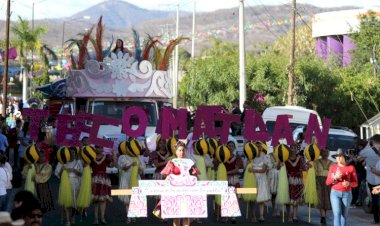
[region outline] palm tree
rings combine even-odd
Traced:
[[[34,69],[31,61],[29,61],[29,57],[36,51],[37,56],[42,62],[42,73],[47,76],[49,60],[48,56],[51,56],[53,60],[57,60],[57,56],[55,55],[54,51],[47,47],[41,40],[42,36],[47,32],[47,28],[43,27],[37,27],[32,30],[29,26],[29,21],[22,19],[19,15],[18,19],[20,20],[13,26],[12,31],[14,36],[16,47],[18,51],[19,59],[20,63],[24,69],[23,84],[23,99],[26,100],[26,88],[27,84],[26,79],[26,74]],[[42,83],[38,85],[43,85]]]

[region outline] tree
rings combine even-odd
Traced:
[[[238,61],[238,53],[233,44],[225,43],[218,40],[213,40],[213,46],[202,51],[201,55],[188,65],[188,67],[184,68],[186,75],[180,83],[180,96],[186,105],[196,106],[201,104],[218,105],[229,105],[232,100],[238,97],[239,78]]]
[[[27,73],[31,70],[35,70],[32,65],[30,60],[34,50],[36,51],[37,57],[36,62],[39,58],[43,65],[41,74],[45,74],[45,78],[48,72],[49,56],[54,60],[57,60],[57,57],[54,52],[46,45],[41,41],[42,36],[46,33],[47,29],[44,27],[37,27],[34,29],[30,29],[28,21],[18,17],[19,21],[14,26],[12,29],[14,35],[14,39],[17,50],[20,63],[23,66]],[[40,85],[46,85],[44,84],[37,84]],[[41,81],[47,81],[45,79]]]
[[[370,59],[372,56],[373,48],[377,45],[377,50],[376,54],[379,55],[380,53],[380,34],[379,30],[380,24],[380,19],[372,10],[360,16],[362,17],[360,19],[359,31],[351,34],[350,37],[353,41],[356,47],[353,53],[352,65],[359,71],[364,67],[370,67]]]

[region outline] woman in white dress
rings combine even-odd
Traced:
[[[130,185],[132,168],[138,164],[138,166],[139,172],[143,172],[146,166],[144,162],[141,158],[138,158],[138,162],[134,162],[134,157],[132,157],[128,155],[120,155],[118,159],[119,177],[119,189],[131,189]],[[128,215],[129,200],[129,196],[124,195],[118,197],[121,202],[123,202],[126,207],[126,214]],[[127,217],[127,222],[125,223],[131,223],[132,219]],[[140,173],[138,173],[138,180],[142,178],[140,178]]]
[[[268,155],[268,174],[267,172],[269,186],[272,197],[271,196],[272,206],[272,216],[280,216],[280,214],[275,202],[277,193],[278,182],[279,178],[279,173],[278,164],[277,160],[276,160],[273,152],[269,154]]]
[[[63,167],[67,170],[70,182],[71,190],[73,198],[72,200],[73,205],[71,209],[71,217],[69,209],[65,209],[65,213],[67,220],[69,226],[70,223],[74,225],[75,223],[75,215],[78,210],[76,203],[79,194],[81,183],[81,178],[83,170],[83,164],[81,160],[78,157],[77,149],[75,147],[71,147],[69,148],[71,157],[70,161],[63,166],[59,162],[55,170],[55,174],[59,179],[61,175],[63,170]]]
[[[256,177],[257,189],[257,194],[256,203],[258,203],[259,207],[259,212],[260,216],[259,218],[259,222],[262,223],[264,222],[264,213],[265,203],[271,199],[271,195],[268,182],[267,173],[268,169],[269,161],[264,151],[261,148],[260,152],[259,157],[253,159],[252,163],[252,167],[249,171],[249,172],[254,173]]]

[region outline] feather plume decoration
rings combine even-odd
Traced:
[[[181,36],[176,39],[172,40],[171,39],[169,45],[167,46],[160,65],[159,68],[159,70],[167,70],[168,64],[169,64],[169,60],[172,54],[175,47],[176,46],[182,41],[185,40],[190,40],[188,39],[190,38]]]
[[[71,67],[73,70],[77,69],[77,63],[74,56],[72,51],[71,50],[70,57],[72,67],[71,65]]]
[[[165,50],[156,46],[154,46],[153,51],[154,51],[153,58],[153,62],[156,70],[158,70],[161,62],[162,61],[163,51]]]
[[[141,60],[141,52],[142,52],[140,44],[140,39],[139,35],[135,29],[132,29],[133,33],[134,42],[135,52],[135,57],[138,62],[141,62],[142,58]]]
[[[99,19],[97,26],[96,33],[96,39],[95,37],[96,45],[94,47],[95,49],[97,62],[98,61],[100,62],[103,61],[102,43],[103,37],[103,30],[102,19],[102,15]]]
[[[87,49],[87,45],[90,39],[92,31],[93,31],[94,27],[91,27],[86,33],[83,38],[83,41],[81,46],[79,50],[78,65],[78,69],[83,69],[84,67],[86,57],[88,53]]]
[[[78,49],[79,50],[82,44],[82,40],[80,39],[70,39],[65,42],[70,44],[64,49],[67,50],[71,50],[76,46]]]
[[[108,48],[107,49],[103,51],[103,56],[106,57],[110,56],[110,52],[111,53],[114,40],[114,38],[112,35],[112,39]]]
[[[142,56],[142,60],[149,60],[152,47],[153,47],[158,43],[160,43],[158,39],[155,39],[155,40],[150,36],[148,35],[147,41],[145,42],[144,47],[145,45],[144,50]]]

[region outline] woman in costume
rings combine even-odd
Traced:
[[[227,171],[228,178],[228,182],[229,186],[233,186],[236,188],[240,188],[240,175],[239,170],[244,168],[243,161],[241,157],[236,153],[236,145],[234,141],[230,140],[229,142],[228,140],[227,146],[231,153],[231,159],[227,162],[225,164]]]
[[[173,162],[169,160],[165,167],[161,172],[162,175],[167,176],[171,174],[176,175],[180,175],[181,173],[179,168],[175,166]],[[176,158],[186,158],[185,154],[186,152],[186,144],[180,141],[178,141],[175,145],[175,152]],[[181,221],[182,219],[182,225],[185,226],[189,226],[190,224],[190,219],[188,218],[182,218],[184,219],[179,218],[175,218],[174,220],[173,218],[173,226],[180,226]],[[190,175],[196,176],[200,174],[197,168],[193,165],[190,169],[189,171]]]
[[[274,155],[274,152],[272,152],[267,155],[268,157],[268,171],[267,173],[268,177],[268,181],[271,195],[272,211],[272,216],[280,216],[280,213],[276,204],[276,199],[278,184],[279,179],[279,175],[280,169],[279,171],[278,166],[279,164]],[[263,150],[262,144],[258,142],[258,143],[255,144],[259,147],[260,150],[260,146]]]
[[[165,140],[161,139],[159,139],[156,151],[154,151],[150,154],[149,158],[149,162],[152,162],[155,167],[156,167],[155,171],[153,175],[153,179],[156,180],[164,179],[162,175],[161,176],[161,172],[164,168],[168,162],[171,153],[167,151],[166,147],[166,143]]]
[[[331,210],[330,198],[330,194],[331,188],[325,185],[325,184],[330,166],[334,163],[332,161],[328,159],[329,155],[329,151],[326,147],[326,149],[321,149],[321,158],[315,161],[314,164],[316,175],[317,188],[318,196],[318,208],[320,209],[320,213],[321,217],[320,222],[322,224],[326,224],[326,214],[327,210]]]
[[[117,39],[116,41],[116,45],[114,49],[111,51],[117,55],[120,52],[124,53],[122,54],[128,53],[131,58],[133,54],[128,48],[124,47],[124,44],[122,40],[121,39]]]
[[[335,158],[337,163],[332,165],[329,169],[326,181],[326,185],[331,187],[330,199],[334,217],[334,226],[346,226],[348,218],[348,212],[352,199],[352,195],[351,191],[353,187],[358,187],[358,182],[357,177],[355,169],[352,165],[347,165],[346,160],[348,156],[344,150],[339,148],[337,151],[336,155],[332,156]]]
[[[69,149],[71,158],[70,158],[69,162],[64,165],[63,167],[61,163],[58,163],[58,164],[55,171],[55,175],[59,178],[60,178],[63,171],[65,168],[67,170],[70,182],[71,191],[72,197],[72,206],[71,211],[67,208],[64,209],[65,214],[67,222],[67,225],[74,224],[75,224],[75,214],[78,209],[76,203],[78,196],[80,188],[81,182],[81,177],[83,170],[83,166],[82,161],[78,159],[78,155],[77,151],[74,147],[70,147]]]
[[[296,145],[293,145],[290,147],[289,158],[285,163],[286,168],[288,177],[289,185],[289,193],[290,203],[287,207],[288,211],[288,222],[298,222],[298,206],[304,203],[304,191],[303,176],[302,172],[308,169],[308,165],[302,156],[297,155]]]
[[[227,169],[228,184],[229,186],[233,186],[236,188],[240,188],[240,175],[239,170],[244,168],[243,160],[242,159],[236,152],[236,143],[232,140],[227,141],[227,146],[231,153],[231,159],[225,163],[226,171]],[[231,223],[236,223],[236,219],[235,218],[231,218]],[[222,219],[222,222],[226,221],[226,219]],[[216,164],[216,168],[217,167],[219,163]]]
[[[269,186],[268,182],[267,173],[268,169],[269,161],[268,157],[266,156],[266,152],[261,145],[258,148],[260,152],[259,151],[259,156],[258,158],[254,158],[252,162],[252,167],[249,171],[249,172],[254,173],[256,177],[257,189],[257,194],[256,203],[258,203],[259,207],[259,223],[263,223],[264,221],[264,213],[265,203],[271,199],[271,195]],[[252,215],[255,216],[255,214]]]
[[[41,204],[41,210],[45,213],[54,210],[54,204],[52,194],[49,183],[48,182],[52,174],[52,166],[48,163],[46,161],[45,152],[40,150],[39,155],[39,159],[37,163],[35,165],[36,169],[36,173],[34,179],[36,186],[37,197],[39,200]]]
[[[142,158],[137,158],[140,160],[137,162],[135,162],[133,157],[127,154],[124,154],[119,156],[118,161],[118,166],[120,174],[119,177],[119,189],[129,189],[131,188],[130,183],[133,178],[131,178],[132,169],[134,166],[138,166],[138,168],[139,172],[143,172],[145,168],[145,164]],[[128,215],[129,200],[129,196],[125,195],[123,195],[118,197],[121,202],[123,202],[126,207],[126,214]],[[128,218],[127,216],[127,224],[131,223],[131,221],[135,219],[133,218]],[[138,178],[134,178],[140,180],[140,173],[139,175],[138,173]]]
[[[107,202],[112,202],[111,193],[111,183],[110,179],[106,173],[106,167],[113,164],[113,160],[112,156],[107,156],[104,154],[103,147],[95,146],[96,156],[95,160],[91,163],[91,167],[93,172],[92,179],[92,191],[94,207],[94,225],[99,224],[99,217],[98,219],[99,209],[100,209],[101,218],[100,223],[104,225],[107,224],[105,217],[106,205]]]

